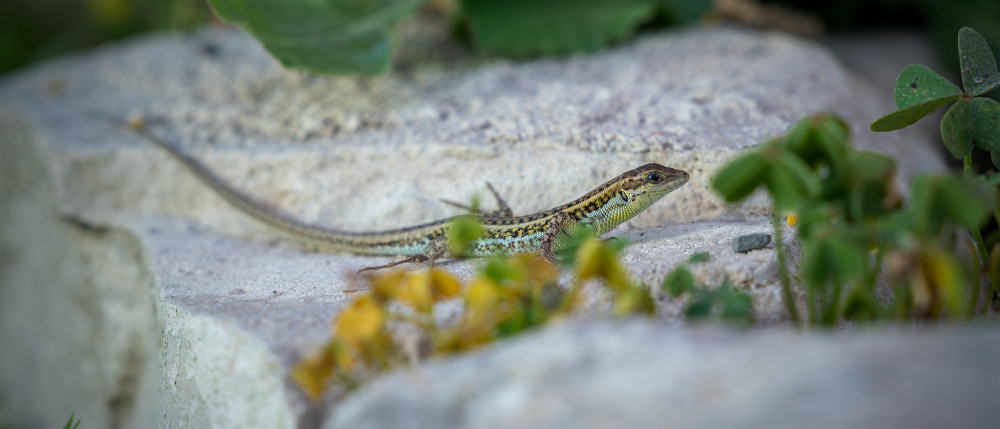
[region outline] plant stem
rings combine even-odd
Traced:
[[[986,263],[987,257],[987,252],[983,238],[979,226],[971,227],[970,229],[979,258],[980,264]],[[974,173],[972,169],[972,154],[970,153],[964,157],[963,163],[964,165],[963,172],[965,177],[970,179],[973,177]]]
[[[775,240],[775,248],[779,274],[779,278],[782,284],[782,298],[790,319],[794,325],[799,325],[799,317],[797,308],[791,288],[783,239],[783,227],[780,213],[775,208],[772,214],[772,218]]]

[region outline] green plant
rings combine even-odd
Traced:
[[[72,413],[71,414],[71,415],[65,424],[64,423],[63,429],[76,429],[80,426],[81,420],[75,420],[74,424],[75,413],[76,412]]]
[[[566,265],[574,278],[568,290],[559,286],[560,270],[536,255],[490,258],[479,269],[477,275],[465,285],[441,269],[386,272],[371,276],[371,292],[357,298],[337,316],[333,324],[333,336],[319,352],[301,361],[293,370],[293,379],[313,398],[318,398],[332,381],[351,387],[372,374],[401,366],[411,359],[393,339],[394,326],[408,325],[416,329],[426,341],[426,354],[441,355],[457,353],[546,324],[550,321],[576,313],[581,309],[580,293],[588,281],[595,280],[609,287],[614,294],[612,313],[617,316],[651,315],[655,310],[649,288],[630,281],[617,256],[625,244],[621,241],[606,241],[587,236],[579,242]],[[457,299],[464,303],[464,310],[455,321],[441,326],[435,310],[438,303]],[[468,248],[468,244],[454,242],[478,238],[469,234],[464,238],[453,238],[453,246]],[[467,229],[466,218],[460,218],[461,223],[453,226],[454,230]]]
[[[978,281],[974,283],[976,265],[971,266],[953,254],[955,227],[979,227],[992,205],[981,183],[967,178],[941,175],[919,177],[913,182],[911,203],[905,207],[894,186],[896,167],[894,159],[875,152],[854,150],[850,145],[847,124],[835,115],[822,114],[803,119],[793,126],[787,135],[767,141],[722,167],[713,180],[712,186],[729,202],[741,201],[757,188],[766,188],[774,204],[772,212],[779,272],[786,309],[794,323],[799,320],[782,240],[784,224],[781,213],[796,212],[795,222],[803,256],[796,276],[805,285],[808,323],[828,326],[843,318],[870,319],[894,314],[900,317],[938,317],[945,310],[952,318],[964,318],[975,312]],[[897,293],[894,306],[881,305],[874,296],[878,274],[887,257],[890,261],[891,283]]]
[[[964,26],[958,33],[958,44],[963,90],[927,67],[919,64],[910,65],[903,69],[896,81],[894,97],[898,110],[880,118],[871,124],[871,131],[882,132],[893,131],[910,125],[939,108],[954,102],[941,121],[940,127],[942,139],[946,147],[955,158],[963,160],[964,172],[967,177],[973,177],[972,154],[976,147],[990,152],[993,164],[1000,169],[1000,102],[982,96],[1000,87],[1000,76],[996,60],[986,40],[977,31]],[[987,259],[987,249],[978,225],[971,227],[980,263],[985,263]]]
[[[257,0],[208,0],[222,20],[242,26],[259,40],[267,50],[287,67],[308,69],[323,73],[349,73],[372,74],[383,72],[389,68],[394,48],[393,28],[402,19],[412,14],[429,0],[339,0],[324,2],[296,0],[274,2]],[[489,0],[463,0],[459,2],[439,2],[438,7],[451,14],[460,27],[465,28],[473,46],[482,52],[521,55],[593,50],[627,37],[643,23],[653,20],[658,10],[663,21],[690,22],[698,18],[712,6],[708,0],[554,0],[542,1],[520,0],[499,1]]]
[[[737,325],[749,325],[753,322],[752,303],[752,297],[746,293],[736,289],[728,282],[723,283],[720,287],[710,288],[695,284],[694,277],[688,267],[682,264],[670,272],[661,285],[661,289],[668,293],[672,297],[677,298],[686,294],[690,297],[685,312],[685,318],[692,321],[711,320],[716,320]],[[708,259],[708,253],[696,253],[690,257],[688,264],[704,262]]]

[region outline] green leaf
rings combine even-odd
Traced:
[[[993,150],[995,151],[991,151],[991,159],[995,167],[999,168],[1000,170],[1000,150]]]
[[[823,287],[826,283],[827,279],[831,279],[835,282],[841,282],[857,278],[863,273],[863,269],[867,255],[865,251],[854,243],[846,239],[834,236],[823,240],[813,240],[805,244],[804,255],[801,271],[802,277],[806,284],[812,287]]]
[[[958,46],[963,86],[967,94],[973,96],[984,94],[1000,86],[1000,74],[998,70],[996,59],[990,47],[984,37],[970,27],[963,27],[958,33]]]
[[[390,28],[401,18],[411,13],[427,0],[336,0],[324,1],[302,0],[209,0],[215,12],[222,20],[241,26],[249,32],[286,67],[307,69],[322,73],[333,74],[357,73],[372,74],[384,72],[389,67],[391,55]]]
[[[991,152],[1000,150],[1000,103],[992,99],[980,97],[971,100],[971,117],[973,126],[972,132],[977,146],[983,149]]]
[[[722,195],[727,202],[733,202],[743,199],[761,185],[766,175],[768,163],[766,158],[760,151],[752,151],[723,166],[715,176],[712,183],[713,188]]]
[[[942,106],[961,98],[960,93],[955,95],[934,99],[918,105],[895,111],[880,118],[871,124],[870,130],[874,132],[887,132],[897,130],[913,124],[925,116],[929,115]]]
[[[897,79],[894,94],[894,99],[898,109],[901,110],[915,106],[923,105],[934,100],[961,95],[961,89],[957,86],[929,68],[919,64],[911,64],[903,69]],[[929,109],[925,113],[930,113],[934,109]]]
[[[681,265],[670,272],[661,285],[662,289],[667,291],[672,297],[678,297],[686,291],[692,290],[694,287],[694,279],[692,274],[685,266]]]
[[[926,176],[920,176],[913,182],[911,211],[914,221],[915,230],[926,237],[933,237],[939,234],[944,223],[949,221],[954,222],[966,227],[978,226],[988,212],[989,196],[982,194],[975,183],[969,180],[948,176]]]
[[[821,185],[819,176],[801,159],[790,152],[783,152],[774,163],[780,165],[788,170],[794,178],[794,182],[798,187],[802,196],[811,198],[819,195],[821,191]]]
[[[796,175],[784,164],[774,163],[767,169],[766,184],[769,193],[772,199],[776,210],[781,211],[792,209],[798,205],[803,196],[803,190],[801,186],[797,181]]]
[[[651,18],[655,10],[654,3],[649,0],[551,0],[542,2],[531,0],[464,0],[462,4],[463,17],[467,20],[474,44],[482,51],[523,55],[547,53],[561,53],[583,50],[592,51],[624,38],[629,35],[643,22]]]
[[[694,320],[709,317],[711,314],[713,304],[712,296],[706,293],[704,294],[700,294],[693,299],[686,310],[685,315],[686,318]]]
[[[970,111],[970,103],[968,99],[962,99],[955,103],[945,114],[940,124],[941,135],[945,145],[949,151],[955,158],[962,159],[972,151],[973,145],[973,123]]]
[[[989,198],[981,193],[974,182],[960,178],[945,176],[938,181],[938,193],[934,203],[940,207],[942,212],[946,214],[948,218],[968,228],[978,227],[988,213],[988,204]]]
[[[662,12],[671,23],[684,24],[695,22],[702,18],[708,12],[712,9],[714,0],[659,0],[658,3]]]
[[[851,182],[857,185],[872,183],[886,183],[891,180],[895,173],[896,169],[896,162],[892,157],[879,153],[871,151],[859,151],[850,153],[848,164],[848,169]]]
[[[708,261],[712,256],[707,252],[696,252],[691,255],[688,260],[688,263],[691,264],[699,263]]]
[[[876,132],[884,132],[896,130],[910,125],[939,108],[960,98],[962,93],[959,87],[925,66],[918,64],[913,64],[904,68],[897,79],[894,94],[894,99],[898,110],[882,117],[871,124],[870,129]]]
[[[721,286],[718,291],[719,300],[721,305],[721,312],[720,316],[723,320],[739,324],[749,324],[753,321],[752,308],[753,301],[751,296],[734,288],[730,284],[726,283]]]

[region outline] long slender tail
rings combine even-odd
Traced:
[[[152,134],[140,123],[132,123],[102,112],[92,112],[101,118],[123,129],[134,132],[165,150],[186,167],[217,194],[229,203],[246,214],[270,226],[311,243],[322,245],[336,250],[357,253],[374,253],[371,245],[373,241],[378,241],[379,233],[341,231],[305,222],[294,218],[257,200],[253,197],[227,183],[202,163],[184,152],[176,146]]]

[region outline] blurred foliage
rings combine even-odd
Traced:
[[[211,14],[204,0],[43,0],[21,1],[0,1],[0,73],[61,54],[139,33],[164,28],[186,28],[206,22],[211,19]]]
[[[987,292],[979,287],[988,275],[977,258],[964,258],[956,250],[961,249],[960,230],[979,227],[996,206],[988,186],[995,186],[1000,175],[989,181],[946,175],[917,176],[911,188],[911,202],[906,206],[895,188],[896,161],[880,153],[854,150],[850,145],[847,123],[834,115],[820,114],[801,120],[784,136],[772,139],[721,167],[711,186],[729,202],[741,201],[757,188],[765,188],[772,198],[777,251],[785,305],[794,322],[798,317],[781,244],[781,212],[794,211],[797,235],[802,245],[802,261],[796,276],[806,287],[808,324],[831,325],[842,319],[916,318],[947,316],[962,320],[986,309],[976,299]],[[886,259],[896,299],[892,305],[878,302],[875,292],[878,275]]]
[[[293,378],[312,398],[318,398],[332,382],[351,387],[374,373],[400,366],[412,359],[394,339],[393,326],[408,325],[416,329],[425,341],[424,354],[434,356],[465,351],[500,338],[515,335],[577,312],[582,308],[581,289],[591,280],[607,286],[614,294],[612,311],[615,316],[650,315],[656,311],[648,288],[629,279],[618,258],[622,244],[589,237],[574,247],[577,251],[566,263],[573,279],[568,289],[559,285],[560,269],[534,254],[490,258],[482,264],[474,278],[464,284],[445,271],[437,268],[408,271],[398,270],[375,274],[370,279],[370,293],[360,296],[342,310],[333,323],[333,338],[318,352],[300,362],[293,370]],[[460,300],[465,308],[455,320],[443,324],[435,310],[440,302]]]
[[[1000,48],[1000,2],[993,0],[962,0],[952,1],[930,0],[846,0],[834,2],[819,2],[807,0],[772,0],[767,3],[779,4],[819,16],[830,33],[835,33],[896,29],[914,29],[926,32],[930,35],[939,57],[946,66],[954,68],[958,66],[954,36],[963,26],[978,28],[993,46]]]
[[[753,323],[752,297],[745,292],[736,289],[731,283],[727,282],[718,287],[711,288],[696,284],[694,276],[686,265],[682,264],[671,271],[661,284],[661,289],[672,297],[677,298],[687,295],[689,299],[684,314],[686,319],[693,322],[712,320],[742,326],[747,326]],[[711,257],[706,253],[695,253],[689,259],[688,264],[702,263]]]
[[[75,421],[75,412],[73,412],[70,416],[66,423],[64,424],[63,429],[78,429],[79,426],[81,422],[81,420],[77,419]]]
[[[336,0],[321,2],[306,0],[267,1],[261,0],[41,0],[0,2],[0,73],[46,58],[141,32],[167,28],[184,28],[211,20],[206,1],[210,2],[220,18],[245,27],[285,65],[328,73],[378,73],[390,67],[395,43],[394,25],[424,5],[448,14],[477,50],[508,55],[546,54],[598,49],[632,36],[639,28],[686,24],[697,21],[713,7],[713,0],[510,0]],[[817,16],[830,32],[908,28],[931,33],[942,58],[950,65],[958,66],[952,37],[964,24],[977,28],[994,47],[1000,47],[1000,2],[993,0],[963,0],[955,2],[895,0],[816,2],[801,0],[765,1]]]
[[[987,170],[975,167],[973,153],[978,149],[989,153],[994,167],[1000,168],[1000,103],[984,96],[1000,87],[1000,73],[995,55],[984,37],[972,28],[964,27],[958,32],[958,51],[962,89],[927,67],[915,63],[903,69],[896,81],[894,96],[898,110],[880,118],[870,125],[872,131],[883,132],[896,130],[911,125],[938,108],[954,102],[942,118],[940,124],[941,138],[946,148],[955,158],[963,160],[965,177],[988,181],[986,176],[976,174],[976,170]],[[969,225],[977,252],[980,264],[986,264],[988,257],[988,246],[984,239],[979,225]],[[957,211],[961,206],[950,206]],[[939,201],[946,205],[952,201]],[[955,213],[969,215],[972,213]]]
[[[390,67],[394,49],[394,28],[399,21],[411,15],[429,0],[365,0],[318,2],[307,0],[289,0],[278,2],[255,0],[209,0],[220,18],[244,28],[256,37],[285,66],[332,74],[372,74],[384,72]],[[689,22],[697,19],[711,7],[711,0],[554,0],[540,1],[518,0],[462,0],[456,4],[441,2],[440,9],[450,14],[457,27],[464,28],[473,46],[482,52],[515,55],[549,54],[598,49],[630,36],[641,25],[662,16],[662,22],[674,21]]]

